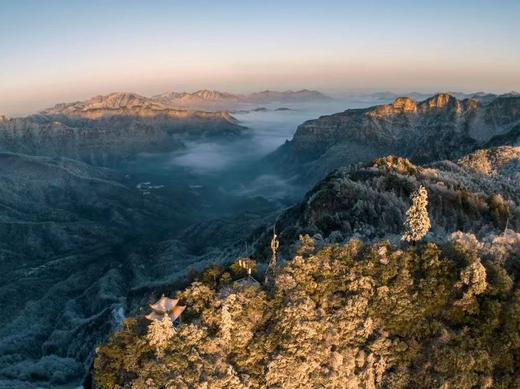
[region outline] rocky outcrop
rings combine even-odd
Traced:
[[[192,138],[217,137],[237,137],[244,133],[245,128],[239,125],[236,119],[226,112],[208,112],[171,109],[154,100],[130,93],[116,93],[105,96],[99,96],[83,102],[59,104],[37,115],[7,120],[0,122],[0,148],[9,151],[52,156],[66,156],[100,164],[106,164],[113,160],[127,158],[138,152],[160,152],[182,147],[184,140]]]
[[[414,161],[421,163],[444,159],[455,159],[491,142],[495,146],[502,140],[508,144],[515,144],[511,134],[520,123],[520,97],[515,95],[498,97],[485,105],[474,99],[460,100],[449,94],[439,94],[417,103],[410,98],[397,98],[392,104],[377,106],[365,109],[354,109],[308,121],[298,127],[293,138],[268,158],[275,166],[290,173],[305,173],[307,182],[313,182],[335,168],[352,163],[362,162],[384,155],[393,154],[409,158]]]

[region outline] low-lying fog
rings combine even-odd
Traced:
[[[305,193],[289,181],[274,174],[263,171],[259,166],[262,159],[292,137],[298,125],[307,120],[353,108],[367,107],[373,103],[365,101],[334,101],[324,104],[282,104],[253,107],[248,111],[242,110],[232,114],[244,126],[248,128],[249,135],[237,140],[211,140],[187,143],[185,149],[164,154],[142,154],[126,167],[135,180],[148,183],[145,187],[145,192],[160,191],[171,198],[173,207],[177,203],[189,208],[193,206],[193,221],[201,221],[209,218],[234,216],[244,212],[263,212],[289,206]],[[147,185],[153,188],[146,189]],[[259,205],[262,211],[258,211]]]

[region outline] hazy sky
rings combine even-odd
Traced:
[[[475,91],[479,90],[506,91],[520,88],[520,0],[514,0],[380,0],[333,1],[235,0],[102,0],[0,0],[0,112],[12,115],[27,113],[61,101],[79,99],[118,90],[133,91],[148,95],[169,90],[193,90],[205,88],[244,92],[260,89],[317,88],[329,93],[341,93],[356,90],[434,91],[447,90]]]

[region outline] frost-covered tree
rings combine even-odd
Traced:
[[[232,333],[234,322],[233,324],[232,307],[236,302],[237,298],[236,294],[231,294],[226,300],[223,305],[221,312],[221,334],[222,332],[221,338],[223,342],[224,346],[229,348],[232,338]]]
[[[517,333],[520,323],[520,290],[515,280],[516,268],[507,267],[518,258],[518,237],[511,236],[497,247],[495,241],[478,242],[476,238],[459,234],[459,239],[441,246],[431,243],[402,250],[385,241],[369,246],[353,239],[344,245],[326,245],[318,248],[307,238],[307,252],[295,256],[278,267],[270,287],[256,283],[223,284],[218,279],[213,288],[198,282],[175,296],[188,307],[184,321],[159,358],[149,351],[153,348],[143,338],[144,317],[129,318],[122,330],[112,335],[108,343],[98,349],[94,370],[95,387],[102,389],[121,387],[138,389],[161,388],[257,389],[266,388],[389,388],[520,388],[520,338]],[[499,262],[493,253],[499,249]]]
[[[412,201],[412,206],[406,211],[405,231],[401,239],[408,242],[416,242],[421,240],[428,232],[431,226],[427,208],[428,204],[428,196],[426,188],[421,185],[418,190],[413,193],[411,197]]]
[[[270,266],[273,270],[276,267],[277,263],[277,255],[279,247],[280,244],[278,239],[277,234],[273,234],[273,237],[271,241],[271,246],[272,256],[270,264]]]
[[[158,357],[162,356],[169,342],[175,334],[175,330],[171,319],[168,314],[164,314],[162,320],[152,320],[151,324],[148,327],[148,331],[146,337],[148,342],[151,346],[155,348]]]
[[[266,271],[264,283],[268,284],[273,278],[271,277],[272,273],[274,273],[276,269],[277,263],[277,256],[279,248],[280,243],[279,241],[276,233],[273,233],[273,236],[270,244],[272,253],[271,260]]]

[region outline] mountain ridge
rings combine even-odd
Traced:
[[[40,115],[53,116],[61,115],[70,116],[78,116],[90,119],[95,119],[110,115],[128,115],[148,117],[157,116],[165,116],[182,119],[191,118],[195,118],[224,119],[234,123],[239,122],[227,112],[207,112],[195,110],[175,109],[169,107],[154,99],[145,97],[135,93],[127,92],[116,92],[106,95],[99,95],[84,101],[80,101],[69,103],[61,103],[40,112]]]
[[[287,174],[300,174],[304,172],[313,182],[335,168],[353,163],[362,162],[382,156],[392,154],[408,158],[420,163],[444,159],[454,159],[486,145],[501,146],[500,138],[506,144],[517,145],[520,139],[514,137],[516,126],[520,125],[520,96],[500,96],[485,104],[473,99],[461,100],[447,93],[439,93],[425,100],[417,102],[408,97],[398,97],[390,104],[378,105],[361,109],[352,109],[306,121],[297,128],[294,137],[265,159],[270,163]]]
[[[168,92],[150,97],[150,98],[171,107],[191,107],[234,109],[238,109],[241,105],[254,104],[287,103],[322,102],[331,101],[331,98],[315,90],[304,89],[293,91],[294,90],[279,91],[267,90],[245,94],[235,94],[213,90],[202,89],[192,93],[184,92]]]
[[[293,256],[298,236],[308,234],[323,243],[342,243],[352,239],[375,240],[388,239],[398,243],[411,193],[421,184],[429,193],[430,214],[432,229],[428,237],[432,241],[443,241],[449,233],[456,231],[474,234],[481,237],[491,233],[500,234],[506,228],[517,230],[520,226],[520,147],[503,146],[497,148],[477,150],[455,161],[436,161],[429,164],[417,165],[404,158],[391,155],[375,159],[369,162],[338,168],[322,179],[307,192],[303,200],[280,214],[274,226],[281,243],[281,255]],[[269,258],[269,242],[272,237],[273,226],[269,225],[255,239],[257,250],[255,258]]]
[[[17,388],[55,387],[78,380],[84,375],[100,337],[117,326],[118,314],[126,298],[125,289],[140,269],[138,264],[132,264],[123,253],[141,233],[149,234],[162,228],[159,221],[169,210],[155,201],[147,201],[121,173],[70,159],[0,152],[0,195],[2,207],[0,230],[3,238],[0,244],[0,298],[4,314],[0,318],[0,387]],[[35,380],[40,381],[50,380],[44,385],[29,384]]]
[[[436,94],[431,92],[417,92],[411,91],[404,93],[399,93],[391,91],[381,91],[379,92],[353,93],[348,94],[349,97],[354,97],[360,99],[381,101],[383,103],[387,101],[392,101],[403,96],[407,96],[416,101],[422,101]],[[445,92],[461,100],[471,98],[479,101],[483,103],[486,103],[498,97],[518,96],[520,93],[513,90],[505,93],[496,93],[480,91],[476,92],[467,92],[449,91]]]
[[[212,137],[238,137],[246,134],[246,128],[240,125],[237,119],[227,112],[211,112],[170,108],[161,103],[134,93],[113,93],[105,96],[100,95],[84,101],[58,104],[39,113],[21,118],[7,119],[0,122],[0,148],[7,151],[54,156],[65,156],[96,163],[103,163],[123,159],[141,152],[162,152],[182,148],[185,140]]]

